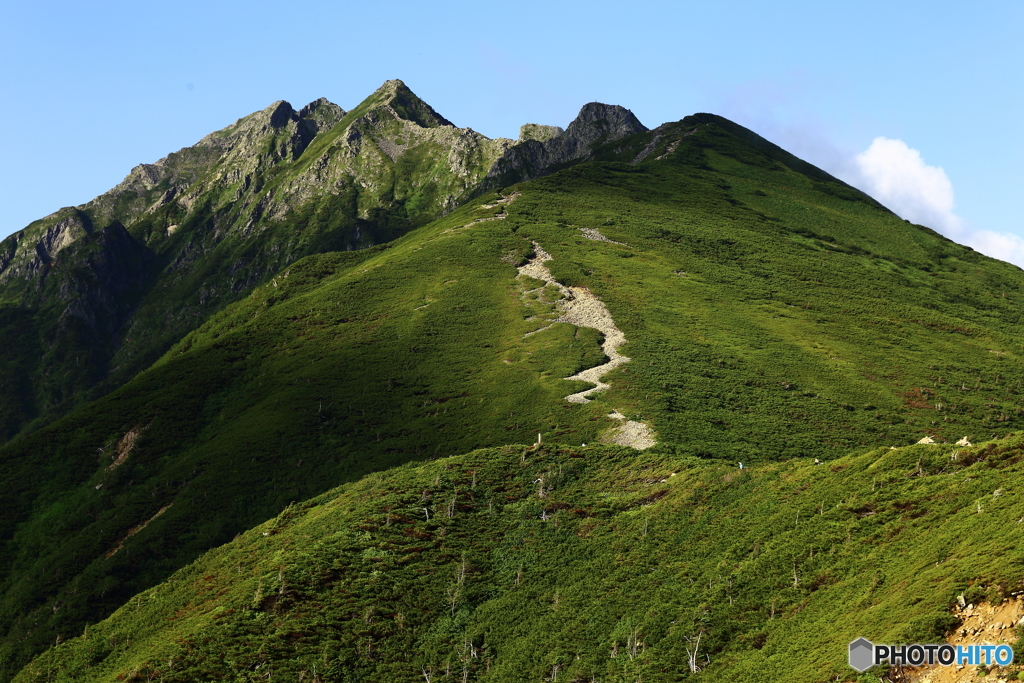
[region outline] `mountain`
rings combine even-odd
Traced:
[[[717,508],[795,511],[804,490],[771,485],[851,470],[820,485],[844,505],[888,452],[923,458],[919,470],[939,486],[967,465],[940,466],[955,448],[900,450],[927,435],[941,442],[996,440],[1020,429],[1022,272],[900,219],[872,199],[725,118],[701,113],[648,130],[624,108],[590,103],[568,127],[524,125],[518,141],[491,140],[454,126],[393,80],[349,113],[322,100],[298,112],[280,102],[165,160],[83,207],[67,209],[20,233],[4,287],[11,367],[20,371],[12,440],[0,448],[5,487],[0,497],[0,669],[8,679],[44,650],[142,599],[142,590],[172,592],[182,567],[236,566],[219,547],[276,515],[326,514],[314,496],[356,496],[336,522],[289,537],[296,553],[334,533],[358,535],[382,481],[411,521],[410,499],[424,497],[424,522],[493,501],[464,538],[490,548],[524,518],[565,523],[572,538],[586,538],[587,506],[608,504],[607,519],[633,520],[660,497],[618,508],[615,502],[686,468],[685,492],[656,523],[692,527],[693,558],[663,583],[725,579],[744,555],[718,546]],[[383,615],[406,614],[411,630],[383,650],[406,649],[409,661],[371,655],[384,632],[347,630],[335,636],[373,664],[378,680],[401,679],[416,661],[433,677],[459,642],[472,651],[490,599],[507,559],[473,554],[455,535],[451,552],[479,564],[481,593],[449,605],[447,622],[374,606]],[[58,649],[22,672],[28,677],[96,665],[95,676],[154,675],[157,649],[110,634],[98,650],[85,639]],[[590,565],[571,546],[551,545],[550,586],[594,602],[573,577],[606,574],[608,554],[629,552],[635,566],[657,566],[679,547],[648,552],[614,524]],[[707,623],[713,654],[777,638],[751,605],[786,586],[753,582],[742,596],[750,610]],[[402,570],[423,577],[422,593],[397,580],[389,588],[415,602],[443,604],[455,589],[440,579],[459,570],[446,551],[403,554]],[[339,579],[371,593],[377,585],[349,560],[380,552],[361,541],[335,549],[340,569],[308,587],[295,608],[314,615]],[[575,484],[563,507],[535,510],[524,492],[553,478],[524,468],[531,486],[502,491],[531,452]],[[249,663],[251,641],[276,647],[243,624],[237,643],[218,640],[180,676],[223,677],[209,658]],[[605,643],[639,663],[655,605],[645,599],[611,614],[637,622]],[[153,625],[178,620],[177,596],[147,612],[138,637],[158,645],[208,623],[208,612],[172,636]],[[974,572],[965,552],[943,586],[1010,584],[1009,563]],[[297,663],[341,646],[303,622],[289,633]],[[454,482],[436,497],[421,479],[480,468],[490,479]],[[886,475],[906,501],[887,500],[892,510],[930,509],[933,499],[896,485],[896,469]],[[509,650],[536,652],[544,618],[516,613],[529,632]],[[943,607],[915,587],[891,599],[922,602],[913,613],[929,620]],[[479,666],[532,671],[499,653],[465,665],[466,674],[483,678]],[[212,609],[237,610],[227,573],[208,596]],[[737,462],[757,463],[758,487],[728,487]],[[27,249],[52,232],[50,260],[31,267]],[[672,677],[682,672],[679,648],[652,655]],[[42,388],[66,393],[46,413],[28,400]],[[773,563],[812,549],[801,535],[782,545]],[[306,561],[276,553],[260,556],[285,574]],[[586,675],[557,655],[544,675]],[[440,543],[437,528],[407,526],[408,538]],[[683,502],[711,485],[724,486],[720,498]],[[622,669],[628,680],[657,678],[652,669]],[[892,539],[915,518],[893,514]],[[891,582],[908,577],[910,563],[893,563]],[[824,586],[840,565],[816,566]],[[783,601],[795,611],[807,596],[798,591]],[[242,563],[237,590],[249,590],[250,575]],[[583,653],[571,638],[563,653]]]
[[[506,139],[491,140],[467,128],[456,128],[397,80],[389,81],[349,113],[322,98],[296,111],[283,100],[152,164],[138,165],[120,185],[83,206],[63,209],[0,241],[0,341],[10,352],[3,360],[4,393],[0,396],[0,441],[9,440],[33,423],[35,428],[126,382],[213,314],[300,258],[311,254],[364,248],[389,241],[444,214],[502,179],[532,177],[552,166],[587,157],[591,144],[644,129],[632,115],[620,108],[589,104],[569,129],[540,142],[527,135],[520,144]],[[523,144],[530,147],[530,173],[509,171],[524,156],[517,151]]]

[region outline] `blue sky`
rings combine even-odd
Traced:
[[[369,3],[182,0],[176,3],[112,2],[40,2],[6,4],[0,31],[0,123],[6,131],[0,177],[0,238],[63,206],[81,204],[117,184],[136,164],[154,161],[280,98],[298,107],[322,95],[349,110],[388,78],[399,78],[448,119],[489,136],[515,137],[521,123],[567,124],[584,103],[595,100],[628,106],[649,128],[702,110],[724,115],[869,192],[899,213],[992,255],[1024,266],[1024,224],[1016,205],[1024,181],[1024,1],[984,2],[740,2],[555,2],[475,3],[458,1]]]

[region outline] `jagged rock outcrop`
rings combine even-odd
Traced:
[[[524,124],[520,129],[520,133],[517,142],[521,143],[530,140],[534,140],[538,142],[545,142],[558,136],[565,132],[563,128],[556,126],[537,124]]]
[[[74,208],[64,208],[39,222],[38,227],[11,235],[0,244],[0,285],[13,279],[30,280],[44,276],[47,267],[62,250],[91,232],[91,222],[86,214]]]
[[[147,283],[153,254],[117,222],[78,236],[87,226],[82,217],[64,210],[65,217],[48,228],[36,245],[34,257],[7,270],[12,274],[2,291],[9,297],[17,296],[0,307],[0,348],[4,349],[0,372],[5,378],[0,396],[0,441],[12,438],[26,422],[49,413],[60,413],[76,404],[76,397],[84,397],[108,375],[108,362],[120,343],[120,330],[137,305]]]
[[[215,244],[206,235],[172,244],[166,239],[188,220],[192,204],[201,197],[204,205],[232,203],[231,177],[258,179],[276,162],[297,158],[323,127],[331,127],[345,112],[323,99],[306,106],[303,117],[286,102],[279,102],[154,163],[136,166],[120,184],[85,205],[62,209],[0,242],[0,305],[5,306],[0,341],[4,347],[5,392],[0,393],[0,441],[8,439],[32,419],[61,414],[94,392],[111,388],[149,363],[157,352],[204,318],[200,311],[184,324],[167,324],[163,318],[174,320],[184,302],[166,299],[158,288],[148,302],[143,295],[146,285],[161,282],[161,266],[174,262],[174,252],[186,251],[210,255]],[[150,340],[145,352],[136,345],[123,343],[124,331],[141,307],[154,313],[144,323],[154,329],[144,338]]]
[[[271,168],[282,162],[295,161],[320,132],[328,129],[343,118],[345,111],[322,97],[297,111],[287,101],[279,101],[234,123],[226,128],[208,135],[191,147],[184,148],[152,164],[142,164],[134,168],[122,183],[80,208],[90,213],[98,225],[117,219],[128,226],[141,215],[173,201],[189,212],[200,197],[210,197],[216,207],[243,199],[247,193],[255,194],[264,182],[262,176]]]
[[[118,221],[90,234],[90,239],[80,241],[63,253],[59,263],[54,266],[52,275],[60,275],[53,287],[54,298],[66,304],[60,316],[61,320],[75,318],[85,325],[97,343],[114,339],[120,324],[132,308],[132,299],[140,293],[144,284],[147,264],[153,257],[151,252],[135,240]]]
[[[501,138],[492,140],[468,128],[458,128],[419,98],[399,80],[389,80],[351,112],[344,125],[333,131],[317,146],[316,154],[300,161],[295,172],[267,202],[264,213],[268,218],[279,219],[312,197],[324,193],[339,193],[346,188],[356,189],[356,216],[365,220],[376,210],[396,210],[415,224],[451,210],[472,194],[495,161],[514,145],[513,141]]]
[[[648,130],[629,110],[617,105],[608,105],[594,102],[584,106],[574,121],[563,131],[557,127],[528,124],[521,128],[519,143],[511,147],[490,169],[482,186],[488,189],[540,176],[571,163],[585,160],[591,156],[596,146],[621,139],[631,134],[644,132]]]
[[[314,133],[322,132],[330,128],[344,117],[346,110],[324,98],[319,98],[303,107],[298,113],[299,118],[307,122],[307,125],[315,125]]]

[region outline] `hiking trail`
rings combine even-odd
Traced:
[[[608,389],[611,385],[600,380],[603,376],[631,360],[618,352],[618,348],[626,342],[625,335],[618,328],[603,302],[586,287],[568,287],[557,281],[544,263],[554,259],[537,242],[533,242],[535,256],[517,269],[521,275],[540,280],[557,288],[562,297],[556,304],[560,313],[551,323],[564,322],[580,327],[596,329],[604,335],[603,350],[609,360],[603,364],[584,370],[565,379],[592,383],[596,386],[564,397],[571,403],[588,403],[592,394]],[[615,410],[608,417],[625,421],[620,426],[614,429],[610,437],[611,442],[640,449],[652,446],[655,442],[649,425],[627,419]],[[549,325],[530,334],[547,329]]]

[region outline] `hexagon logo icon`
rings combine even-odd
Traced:
[[[849,651],[848,660],[851,667],[859,672],[863,672],[870,668],[874,662],[874,647],[872,643],[865,638],[861,637],[849,644]]]

